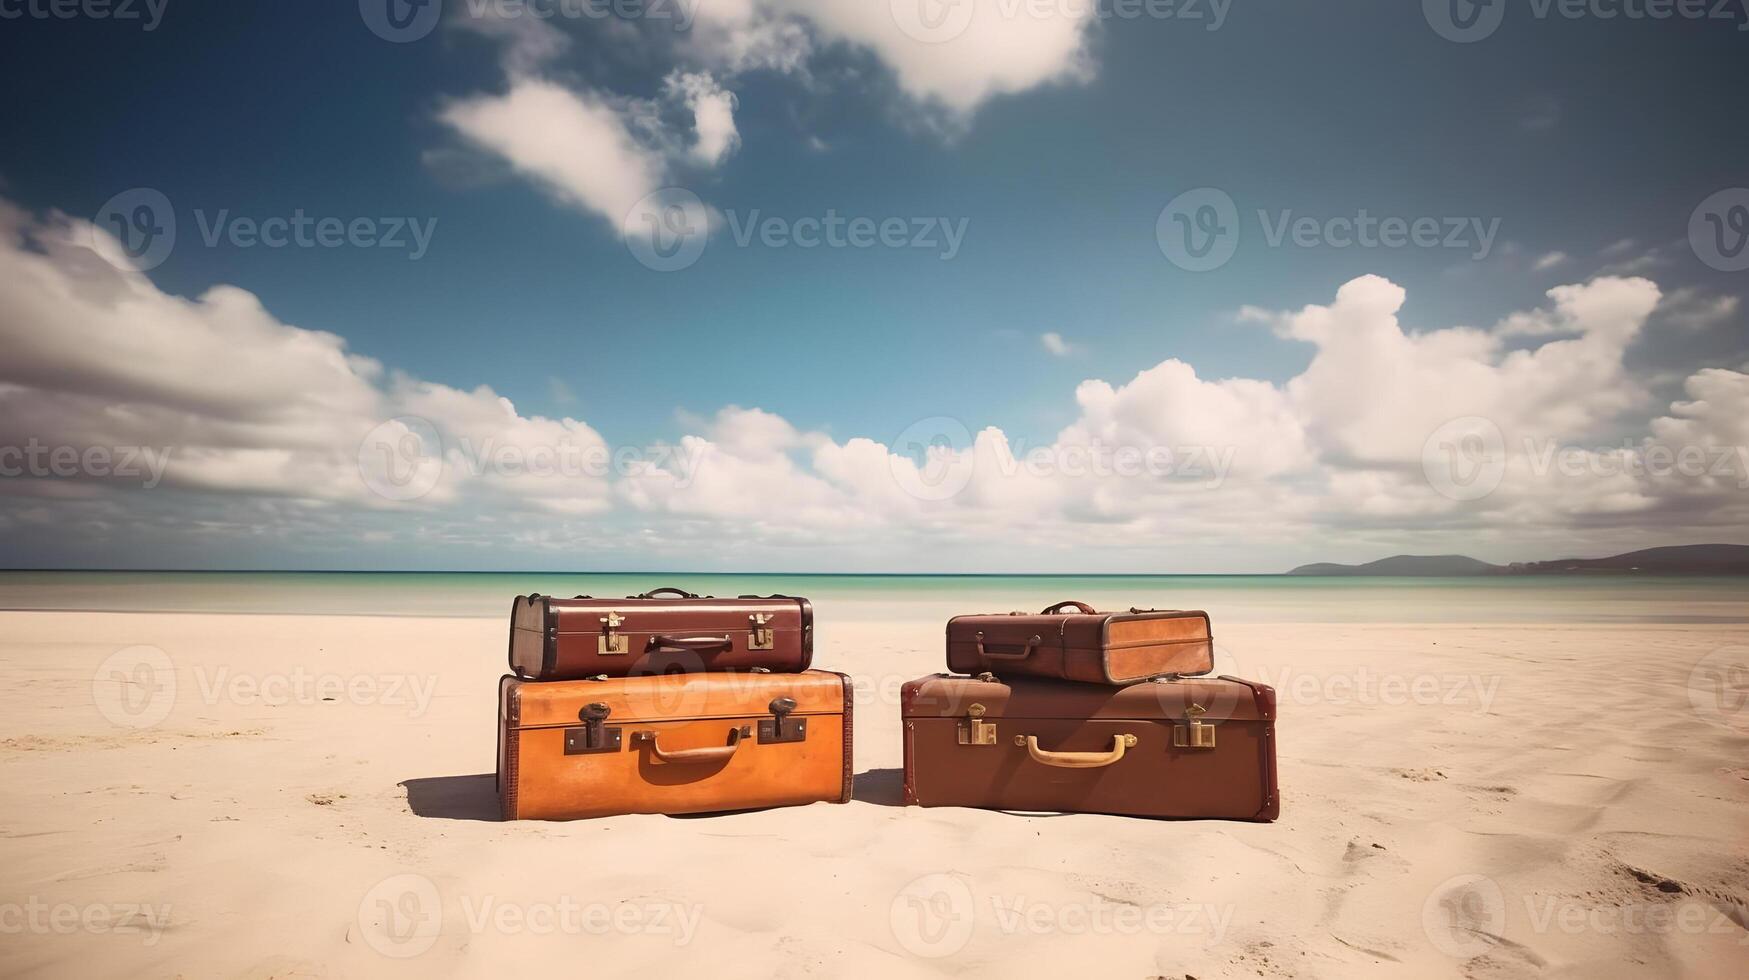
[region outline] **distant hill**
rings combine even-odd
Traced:
[[[1290,575],[1359,576],[1459,576],[1497,574],[1505,572],[1506,568],[1459,555],[1423,556],[1400,555],[1357,565],[1344,565],[1332,563],[1318,563],[1301,566],[1291,570]]]
[[[1653,548],[1605,558],[1583,559],[1573,558],[1498,566],[1460,555],[1430,556],[1396,556],[1358,565],[1319,563],[1300,566],[1290,571],[1289,575],[1338,576],[1458,576],[1518,574],[1614,573],[1619,574],[1749,574],[1749,545],[1703,544]]]

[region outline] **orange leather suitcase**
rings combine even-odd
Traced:
[[[1029,811],[1089,812],[1156,817],[1209,818],[1272,821],[1279,813],[1274,726],[1276,700],[1272,687],[1229,677],[1166,679],[1117,688],[1035,678],[1000,681],[988,674],[975,678],[936,674],[906,683],[901,688],[905,803]]]
[[[674,674],[581,681],[529,682],[507,675],[500,683],[498,783],[503,818],[556,820],[634,813],[694,813],[848,801],[852,790],[852,698],[848,676],[812,670],[793,674],[759,673]]]
[[[1119,613],[1100,613],[1083,603],[1068,600],[1049,607],[1039,614],[1018,613],[959,616],[949,620],[946,631],[947,664],[950,671],[971,675],[988,670],[1002,676],[1027,675],[1112,685],[1132,683],[1160,676],[1205,674],[1213,670],[1213,634],[1206,611],[1133,609]]]
[[[598,676],[631,676],[677,672],[766,670],[793,673],[809,669],[813,651],[812,607],[807,599],[786,596],[718,598],[665,588],[622,599],[579,597],[569,600],[540,595],[518,596],[513,604],[509,649],[510,670],[525,679],[566,680]]]

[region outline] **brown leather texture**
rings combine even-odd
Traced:
[[[794,674],[738,673],[676,674],[580,681],[530,682],[507,675],[500,684],[498,782],[503,818],[560,820],[634,813],[698,813],[849,800],[852,789],[852,696],[848,676],[811,670]],[[598,719],[601,749],[590,745],[590,717]],[[773,730],[780,718],[773,704],[783,704],[782,727]]]
[[[622,676],[764,669],[776,672],[797,672],[809,669],[813,650],[812,607],[807,599],[786,596],[725,598],[701,597],[674,590],[659,590],[657,594],[619,599],[574,598],[562,599],[541,595],[517,596],[512,607],[509,649],[510,669],[521,678],[536,680],[571,680],[597,676]]]
[[[1129,684],[1165,675],[1203,675],[1213,670],[1213,637],[1208,615],[1203,611],[1134,609],[1120,613],[1098,613],[1081,603],[1062,603],[1036,615],[1027,613],[967,615],[949,619],[946,632],[947,666],[954,673],[975,674],[987,671],[1002,676],[1036,676],[1108,685]]]
[[[1168,679],[1115,688],[1041,679],[987,680],[938,674],[907,682],[901,689],[905,803],[1025,811],[1084,812],[1154,817],[1273,821],[1280,814],[1274,727],[1276,700],[1273,688],[1229,677]]]

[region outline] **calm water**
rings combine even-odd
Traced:
[[[350,614],[497,617],[506,615],[512,596],[532,591],[555,595],[623,596],[665,585],[721,596],[780,593],[807,596],[815,602],[818,615],[847,620],[918,618],[943,620],[956,613],[1036,610],[1061,599],[1078,599],[1102,608],[1203,608],[1221,621],[1328,622],[1520,622],[1749,623],[1749,578],[1594,576],[1547,576],[1483,578],[1314,578],[1275,576],[967,576],[467,573],[197,572],[0,572],[0,609]]]

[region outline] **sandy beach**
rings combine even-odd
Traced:
[[[1741,702],[1745,626],[1506,626],[1232,625],[1219,628],[1225,667],[1279,687],[1282,820],[1266,825],[898,807],[898,685],[941,664],[939,620],[830,619],[823,613],[817,665],[857,678],[857,797],[852,803],[707,817],[628,817],[569,823],[499,823],[493,779],[495,680],[503,670],[502,620],[323,616],[0,612],[1,750],[7,776],[0,793],[0,975],[146,977],[578,976],[927,977],[1741,976],[1749,967],[1749,710]]]

